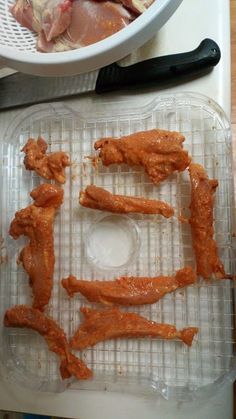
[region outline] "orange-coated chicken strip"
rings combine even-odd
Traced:
[[[84,296],[91,302],[98,302],[104,304],[133,305],[151,304],[156,302],[162,298],[166,294],[195,283],[197,279],[196,274],[191,267],[186,267],[176,272],[175,276],[143,277],[123,277],[119,278],[114,281],[95,281],[77,280],[74,276],[70,276],[62,280],[62,285],[66,290],[69,296],[73,297],[74,293],[80,292]]]
[[[173,132],[162,130],[154,129],[147,131],[137,132],[133,134],[119,138],[103,138],[95,142],[94,146],[95,150],[99,150],[99,157],[104,165],[108,166],[112,164],[120,164],[124,163],[130,166],[143,166],[151,181],[155,184],[157,184],[164,180],[175,171],[183,171],[189,166],[190,158],[187,151],[183,149],[183,143],[185,139],[183,135],[177,132]]]
[[[23,209],[17,212],[10,226],[9,234],[15,239],[23,235],[29,237],[29,242],[21,251],[19,258],[29,276],[29,280],[33,291],[34,300],[33,307],[42,311],[48,303],[51,295],[55,260],[54,253],[53,224],[57,208],[63,203],[63,191],[59,186],[48,184],[42,184],[33,190],[30,195],[34,199],[34,203]]]
[[[199,164],[192,163],[189,168],[191,184],[191,202],[190,206],[191,214],[189,221],[191,228],[192,239],[196,260],[197,270],[197,274],[206,279],[210,278],[212,274],[219,279],[228,277],[225,273],[223,265],[219,258],[216,243],[214,239],[213,218],[214,194],[219,182],[214,179],[210,180],[207,175],[203,167]]]
[[[142,197],[134,197],[118,195],[114,195],[108,191],[102,188],[98,187],[94,185],[89,185],[85,190],[80,192],[80,197],[79,201],[82,206],[94,209],[109,211],[113,213],[130,213],[153,214],[160,214],[167,218],[168,218],[174,215],[174,211],[172,207],[165,202],[156,200],[152,200],[146,199]]]
[[[49,350],[59,355],[61,361],[60,366],[60,372],[63,379],[74,376],[78,379],[87,379],[92,376],[92,372],[84,363],[84,362],[77,358],[71,353],[65,333],[54,320],[46,316],[38,310],[24,305],[18,305],[7,310],[4,317],[4,325],[7,327],[28,328],[38,332],[46,340]]]
[[[46,142],[43,138],[40,137],[36,140],[30,137],[27,142],[21,151],[25,152],[24,163],[26,170],[35,170],[38,174],[44,178],[49,180],[53,179],[62,184],[65,183],[65,167],[70,166],[69,156],[64,152],[58,152],[50,153],[46,154],[48,146]]]
[[[111,339],[122,338],[152,338],[175,339],[182,340],[186,345],[191,346],[194,335],[198,332],[198,329],[194,327],[190,327],[179,331],[173,325],[165,324],[159,324],[146,319],[138,314],[126,312],[121,312],[117,307],[101,311],[91,309],[87,307],[83,307],[79,310],[83,313],[85,319],[70,341],[71,348],[81,350],[93,346],[99,342]]]

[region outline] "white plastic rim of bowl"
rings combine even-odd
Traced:
[[[43,76],[68,76],[88,72],[105,66],[123,58],[137,48],[142,45],[154,36],[157,31],[162,27],[180,5],[183,0],[155,0],[148,10],[125,28],[111,36],[97,43],[79,49],[57,53],[45,53],[21,51],[14,48],[4,46],[0,46],[0,55],[4,65],[25,73]]]

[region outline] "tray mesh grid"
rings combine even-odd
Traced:
[[[149,276],[160,274],[170,274],[187,264],[194,265],[189,226],[178,221],[178,213],[188,213],[190,194],[188,172],[176,174],[157,187],[150,183],[142,169],[131,169],[126,166],[107,168],[100,166],[96,171],[85,157],[92,154],[94,140],[100,137],[125,135],[136,131],[150,129],[155,127],[182,132],[187,137],[184,145],[195,161],[204,165],[210,177],[219,179],[219,187],[216,193],[215,216],[215,231],[220,255],[228,272],[234,272],[233,232],[233,193],[231,151],[228,129],[214,106],[195,97],[181,96],[171,97],[167,96],[155,101],[140,109],[134,109],[128,106],[124,110],[116,104],[103,105],[103,109],[92,107],[87,114],[77,114],[66,107],[46,105],[32,108],[11,132],[8,142],[3,149],[3,208],[7,208],[6,216],[2,215],[3,237],[15,212],[29,204],[29,192],[42,181],[36,174],[25,171],[22,164],[23,157],[20,150],[29,136],[42,136],[49,142],[51,151],[62,150],[69,153],[73,164],[67,171],[67,181],[64,188],[65,195],[64,202],[56,218],[54,230],[56,263],[55,268],[53,294],[47,312],[63,326],[68,336],[72,336],[80,322],[79,308],[87,302],[77,294],[73,299],[69,299],[60,284],[60,280],[70,274],[87,279],[112,279],[122,274]],[[123,309],[136,312],[154,321],[175,324],[177,328],[199,326],[199,334],[190,349],[179,342],[143,339],[117,340],[102,343],[80,354],[94,371],[95,381],[72,384],[77,388],[110,388],[115,382],[119,386],[123,379],[128,380],[130,388],[144,379],[146,388],[173,387],[198,388],[211,383],[230,371],[233,358],[234,328],[234,284],[228,280],[203,282],[168,295],[156,304]],[[98,212],[78,207],[78,192],[91,183],[104,187],[114,193],[136,195],[165,200],[174,206],[176,216],[167,220],[159,216],[130,215],[140,229],[140,246],[134,259],[127,268],[114,271],[101,271],[89,263],[85,252],[84,239],[89,226],[97,220]],[[44,388],[59,380],[57,357],[49,353],[41,337],[30,331],[9,329],[4,331],[4,355],[9,366],[13,365],[24,379],[36,383],[44,382]],[[7,239],[9,259],[7,263],[2,265],[2,287],[4,300],[3,309],[15,304],[30,303],[31,299],[27,276],[22,267],[16,265],[16,257],[24,242]]]

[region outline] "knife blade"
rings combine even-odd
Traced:
[[[163,86],[167,83],[180,83],[191,77],[198,77],[210,70],[219,62],[221,55],[220,49],[216,42],[210,39],[204,39],[197,48],[189,52],[164,56],[150,59],[128,66],[123,67],[115,63],[95,71],[78,75],[67,77],[43,77],[28,75],[21,73],[17,73],[0,79],[0,109],[6,109],[49,101],[73,96],[90,91],[94,91],[99,94],[116,90],[129,89],[154,86],[154,87]]]

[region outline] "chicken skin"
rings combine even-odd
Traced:
[[[135,14],[139,15],[146,11],[154,1],[155,0],[118,0],[119,2],[120,3],[129,10],[133,11]],[[104,0],[96,0],[96,1],[100,2],[98,1],[102,2]]]
[[[214,179],[210,180],[207,175],[203,167],[199,164],[192,163],[189,168],[189,171],[191,183],[191,202],[190,206],[191,214],[189,221],[190,224],[194,250],[196,259],[197,270],[197,274],[208,280],[213,275],[219,279],[228,277],[225,273],[223,265],[219,258],[216,243],[214,239],[213,218],[214,194],[219,182]]]
[[[141,14],[146,11],[149,6],[155,1],[153,0],[120,0],[121,3],[126,7],[134,12],[138,14]]]
[[[185,139],[183,135],[177,132],[172,132],[163,130],[153,129],[153,130],[138,132],[118,139],[112,138],[103,138],[95,142],[94,146],[95,150],[99,150],[99,156],[104,166],[108,166],[112,164],[120,164],[124,163],[130,166],[143,166],[150,179],[154,184],[158,184],[176,171],[183,171],[189,166],[190,158],[187,151],[183,149],[183,143]]]
[[[165,202],[156,200],[152,200],[146,199],[142,197],[133,197],[118,195],[114,195],[108,191],[102,188],[98,187],[94,185],[89,185],[85,190],[80,192],[80,197],[79,201],[82,206],[94,209],[109,211],[113,213],[130,213],[153,214],[160,214],[165,217],[168,218],[174,215],[174,211],[172,207]]]
[[[63,379],[74,376],[78,379],[87,379],[92,376],[92,372],[84,363],[84,362],[77,358],[71,353],[65,333],[54,320],[46,316],[38,310],[24,305],[18,305],[7,310],[4,317],[4,323],[5,327],[28,328],[37,332],[42,336],[43,336],[49,348],[49,350],[59,355],[61,363],[60,364],[60,372]]]
[[[132,305],[152,304],[160,300],[163,296],[176,290],[195,283],[197,279],[196,274],[191,267],[186,267],[176,272],[175,276],[143,277],[123,277],[119,278],[114,281],[95,281],[77,280],[74,276],[70,276],[62,280],[62,285],[66,290],[70,297],[79,292],[89,300],[87,301],[105,304]]]
[[[9,233],[15,240],[22,235],[29,237],[29,243],[21,250],[19,258],[29,276],[29,281],[32,288],[34,300],[33,307],[43,311],[50,299],[53,281],[54,265],[55,261],[54,252],[53,224],[57,208],[63,203],[63,191],[59,186],[48,184],[42,184],[36,188],[31,193],[31,197],[34,199],[34,203],[16,213],[15,217],[11,223]]]
[[[126,312],[121,312],[117,307],[101,311],[91,309],[87,307],[82,307],[80,310],[83,314],[85,318],[71,340],[70,343],[71,348],[81,350],[95,345],[99,342],[111,339],[122,338],[149,338],[178,339],[183,341],[186,345],[191,346],[194,336],[199,330],[193,326],[179,331],[174,326],[167,324],[159,324],[146,319],[138,314]]]
[[[40,137],[36,140],[30,137],[27,142],[21,151],[25,152],[24,163],[26,170],[34,170],[42,177],[48,180],[53,179],[62,184],[65,183],[65,167],[70,166],[69,156],[64,152],[58,152],[50,153],[46,154],[48,146],[46,142],[43,138]]]

